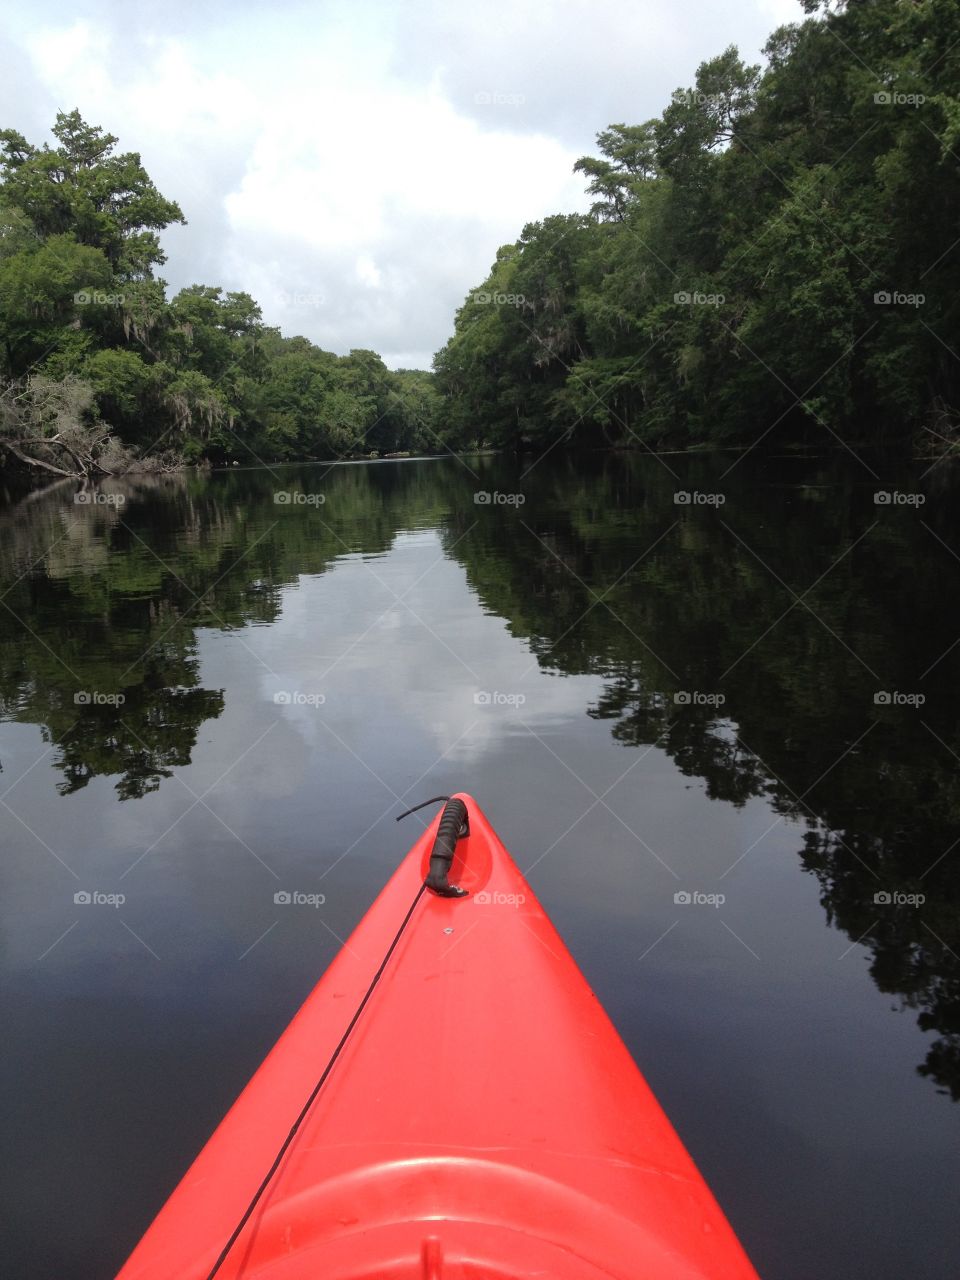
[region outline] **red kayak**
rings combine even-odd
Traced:
[[[120,1272],[121,1280],[506,1280],[518,1277],[566,1280],[758,1280],[755,1272],[714,1198],[550,921],[474,799],[455,796],[418,840],[192,1165]]]

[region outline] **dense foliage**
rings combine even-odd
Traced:
[[[820,0],[803,0],[804,10],[825,12],[775,31],[766,47],[766,68],[745,65],[733,47],[699,67],[693,88],[676,91],[662,116],[639,125],[613,124],[597,136],[600,155],[578,161],[594,200],[590,215],[553,216],[526,226],[517,242],[500,249],[489,276],[457,313],[455,334],[435,359],[453,439],[541,449],[562,441],[685,446],[767,443],[880,441],[913,437],[933,448],[954,431],[960,403],[960,362],[956,345],[960,308],[960,10],[953,0],[849,0],[832,9]]]
[[[960,411],[960,368],[955,337],[960,319],[960,10],[952,0],[801,0],[810,17],[773,32],[763,68],[746,65],[733,47],[699,67],[694,87],[676,92],[661,116],[638,125],[615,123],[597,135],[599,154],[576,162],[594,202],[589,214],[557,215],[527,225],[516,243],[501,247],[488,277],[457,312],[454,335],[435,358],[435,373],[389,370],[371,350],[337,356],[266,326],[252,296],[196,284],[167,299],[158,233],[184,215],[156,189],[135,153],[115,154],[116,139],[72,113],[57,116],[54,146],[34,147],[12,129],[0,134],[0,456],[64,475],[122,470],[132,459],[277,461],[485,444],[542,450],[561,443],[671,446],[913,441],[941,451],[953,443]]]
[[[272,461],[418,449],[435,440],[435,398],[429,373],[388,370],[374,351],[356,350],[342,358],[320,349],[303,337],[285,338],[262,322],[260,308],[249,294],[196,284],[170,298],[154,270],[165,262],[157,233],[184,218],[178,205],[159,194],[135,153],[115,154],[116,138],[84,122],[77,111],[58,114],[53,132],[57,145],[36,148],[15,130],[0,131],[0,455],[53,473],[85,475],[124,469],[133,458]]]

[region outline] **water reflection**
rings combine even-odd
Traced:
[[[960,1098],[960,896],[955,857],[960,799],[957,777],[960,605],[953,590],[960,543],[949,478],[925,482],[925,506],[876,505],[874,484],[856,464],[788,461],[730,465],[730,458],[667,459],[610,456],[543,463],[529,472],[506,459],[232,473],[113,485],[113,501],[77,504],[63,487],[0,512],[0,710],[4,718],[41,725],[68,794],[98,776],[113,777],[120,799],[139,799],[192,757],[202,725],[223,713],[225,690],[201,687],[198,649],[202,633],[269,625],[291,601],[285,591],[303,575],[322,575],[345,556],[381,557],[412,530],[435,530],[486,611],[503,619],[545,672],[596,675],[602,691],[587,711],[628,748],[657,742],[688,777],[703,778],[710,797],[737,805],[764,796],[773,816],[803,820],[802,868],[816,877],[827,919],[870,950],[873,982],[916,1013],[920,1027],[936,1036],[919,1070],[943,1090]],[[677,504],[676,491],[723,494],[724,504]],[[477,503],[477,491],[522,494],[522,504]],[[378,613],[377,627],[400,627],[406,617],[401,604]],[[323,495],[315,504],[276,501],[277,492]],[[919,492],[917,481],[899,474],[887,487]]]
[[[588,476],[567,474],[562,484],[531,476],[529,537],[514,537],[506,520],[492,534],[471,531],[455,548],[487,606],[507,616],[547,669],[601,673],[605,690],[589,714],[609,721],[614,737],[628,746],[659,742],[685,774],[704,778],[710,797],[739,804],[763,794],[776,814],[806,821],[802,866],[818,878],[827,919],[872,950],[871,974],[878,987],[919,1012],[919,1026],[938,1035],[919,1070],[955,1098],[960,1097],[960,894],[954,854],[959,837],[957,666],[960,609],[946,584],[955,581],[960,543],[948,484],[939,475],[924,506],[893,507],[874,502],[877,486],[854,467],[788,463],[738,467],[723,480],[716,460],[687,462],[678,478],[650,460],[602,463]],[[726,491],[722,507],[701,508],[673,503],[676,490]],[[900,476],[900,490],[917,491],[916,481]]]

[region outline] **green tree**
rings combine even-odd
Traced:
[[[59,145],[35,148],[13,129],[0,132],[0,169],[3,204],[21,211],[39,240],[71,233],[81,243],[102,251],[114,272],[122,279],[149,278],[153,267],[164,261],[157,233],[172,223],[185,221],[178,205],[162,197],[143,168],[138,153],[113,154],[118,139],[95,126],[89,126],[76,110],[69,113],[58,112],[52,131]]]

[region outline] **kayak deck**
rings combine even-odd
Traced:
[[[469,810],[469,833],[458,842],[449,879],[469,892],[459,899],[422,893],[363,1011],[256,1207],[216,1273],[219,1278],[362,1280],[479,1280],[486,1277],[756,1280],[756,1274],[709,1190],[553,926],[475,801],[461,794]],[[439,817],[418,840],[182,1180],[120,1273],[120,1280],[206,1280],[346,1031],[426,875]]]

